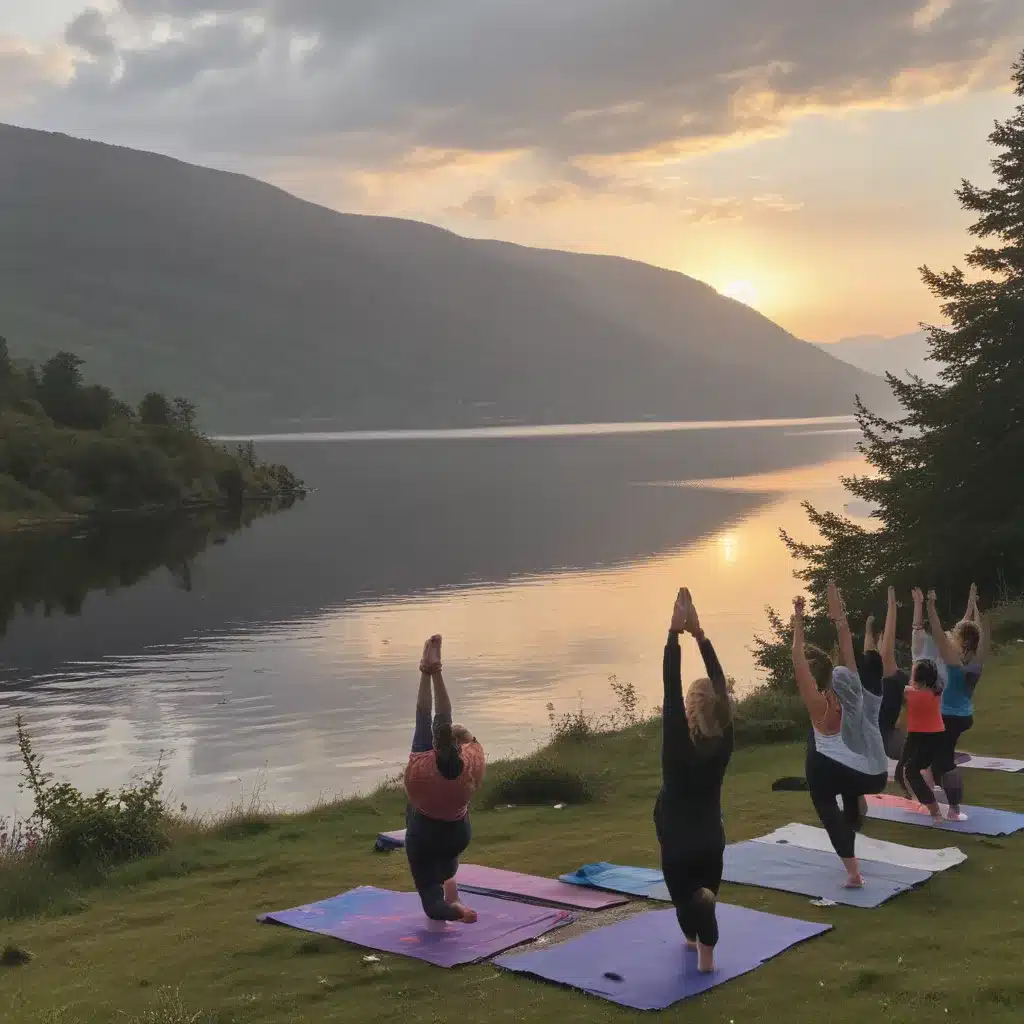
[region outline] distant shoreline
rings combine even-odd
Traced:
[[[218,443],[240,443],[359,442],[372,441],[521,439],[556,437],[578,437],[722,430],[805,427],[831,427],[856,423],[856,417],[852,415],[822,417],[707,421],[650,421],[533,425],[507,425],[463,428],[327,431],[298,431],[292,432],[212,435],[210,439]]]

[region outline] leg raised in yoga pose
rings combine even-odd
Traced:
[[[416,726],[405,781],[409,802],[406,815],[407,826],[405,846],[411,874],[426,915],[431,919],[475,923],[477,913],[459,901],[455,879],[460,855],[468,845],[471,835],[468,813],[469,801],[483,774],[483,752],[469,732],[452,724],[451,703],[441,673],[441,636],[435,635],[424,644],[416,706]]]

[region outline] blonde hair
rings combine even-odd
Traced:
[[[804,649],[805,656],[812,675],[819,689],[824,691],[832,688],[832,674],[838,659],[831,656],[822,649],[808,643]]]
[[[723,722],[717,715],[717,700],[711,680],[705,677],[693,681],[687,689],[684,705],[688,726],[692,740],[697,743],[703,740],[715,740],[721,738],[725,728],[732,716],[732,702],[730,697],[727,716]]]
[[[969,620],[961,620],[947,635],[952,643],[956,646],[962,659],[976,655],[981,641],[981,633],[977,624]]]

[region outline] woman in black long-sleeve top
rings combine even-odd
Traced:
[[[663,710],[662,786],[655,805],[654,816],[665,880],[688,946],[697,950],[699,971],[714,971],[714,949],[719,939],[715,904],[722,879],[725,836],[721,805],[721,788],[734,745],[731,701],[726,680],[710,640],[705,637],[688,590],[683,587],[677,596],[663,662],[664,703]],[[698,643],[708,676],[691,683],[683,700],[679,633],[690,632]]]

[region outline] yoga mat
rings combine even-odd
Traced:
[[[369,887],[361,887],[330,899],[284,911],[264,915],[260,919],[335,938],[377,951],[412,957],[444,968],[481,961],[521,943],[534,939],[574,920],[568,912],[476,895],[469,896],[464,903],[479,913],[479,921],[473,925],[430,921],[424,915],[419,898],[415,893],[401,893]]]
[[[375,850],[379,852],[389,852],[397,849],[404,848],[406,829],[396,830],[397,831],[379,833],[376,839],[375,846]]]
[[[922,849],[873,839],[860,834],[856,838],[855,852],[858,857],[870,861],[933,872],[943,871],[963,863],[968,856],[955,846],[941,849]],[[788,844],[805,849],[832,853],[833,849],[826,830],[803,824],[792,823],[767,835],[752,840],[761,843]]]
[[[587,887],[652,899],[669,901],[661,870],[611,864],[606,862],[598,862],[583,866],[574,873],[560,876],[560,881],[571,885]]]
[[[933,823],[928,811],[918,803],[891,795],[867,796],[868,817],[956,832],[994,837],[1013,834],[1024,829],[1024,814],[1001,810],[963,805],[961,810],[967,817],[966,821],[956,822],[943,819],[940,823]]]
[[[931,876],[932,872],[864,860],[860,865],[865,886],[857,889],[845,889],[842,884],[846,876],[842,863],[833,851],[826,852],[789,845],[749,841],[729,845],[725,848],[723,881],[789,892],[816,898],[826,898],[835,903],[862,908],[875,908],[891,898],[926,882]]]
[[[755,969],[792,946],[830,930],[831,926],[791,919],[721,903],[718,907],[720,941],[716,951],[716,971],[710,975],[697,972],[697,952],[687,951],[673,909],[640,913],[617,923],[590,931],[579,937],[538,950],[504,956],[494,961],[497,966],[575,988],[618,1004],[640,1010],[661,1010]]]
[[[1024,760],[990,757],[963,752],[957,754],[956,758],[958,766],[983,770],[989,770],[1010,773],[1017,773],[1024,772]]]
[[[551,903],[574,908],[596,910],[624,904],[629,900],[625,897],[589,888],[584,888],[547,878],[469,864],[459,865],[456,881],[460,891],[530,901]]]

